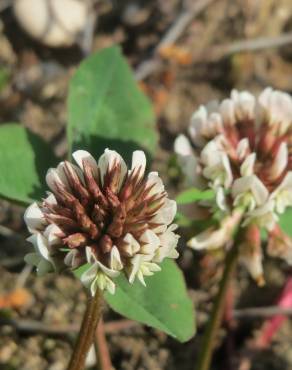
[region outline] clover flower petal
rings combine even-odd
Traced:
[[[280,184],[271,195],[271,199],[275,199],[275,205],[276,211],[280,214],[284,213],[286,208],[290,206],[292,206],[292,173],[290,170],[286,175],[282,182]]]
[[[250,225],[246,231],[246,236],[244,242],[240,246],[240,259],[241,263],[245,266],[254,280],[261,286],[265,284],[262,261],[263,257],[262,255],[261,244],[260,229],[255,225]]]
[[[223,246],[227,243],[232,240],[233,233],[235,229],[238,225],[242,217],[242,211],[239,209],[235,209],[232,214],[225,217],[221,222],[218,228],[211,227],[189,240],[188,244],[191,248],[199,250],[204,249],[215,249]]]

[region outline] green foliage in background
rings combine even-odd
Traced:
[[[25,203],[29,203],[35,200],[40,200],[45,194],[47,187],[45,183],[45,176],[48,169],[56,164],[57,160],[48,144],[47,144],[39,137],[18,124],[12,123],[8,124],[4,124],[0,126],[0,195],[3,197]]]
[[[147,288],[143,287],[138,280],[131,287],[124,275],[115,280],[118,286],[117,291],[114,295],[106,294],[106,300],[113,309],[122,315],[134,320],[136,320],[153,327],[158,328],[182,342],[189,340],[194,334],[195,329],[193,304],[187,295],[186,288],[182,273],[177,267],[176,263],[171,260],[165,260],[161,265],[162,271],[156,273],[152,276],[146,279]]]
[[[209,200],[213,200],[215,196],[215,192],[212,190],[207,190],[203,191],[196,188],[190,188],[180,193],[176,198],[176,200],[177,204],[181,205],[193,203],[198,201]]]
[[[7,85],[9,81],[10,75],[10,74],[8,69],[4,67],[0,67],[0,91],[2,91]]]
[[[140,90],[125,59],[122,55],[118,47],[112,47],[103,50],[91,56],[82,63],[70,83],[68,106],[68,114],[69,120],[67,130],[69,146],[72,150],[80,148],[87,149],[97,157],[108,147],[121,153],[126,160],[130,159],[132,150],[141,148],[150,154],[155,152],[158,137],[155,128],[155,117],[150,103],[146,97]]]
[[[281,215],[279,222],[279,224],[282,230],[286,233],[291,237],[292,237],[292,225],[291,227],[292,221],[292,209],[291,207],[287,209],[284,214]]]

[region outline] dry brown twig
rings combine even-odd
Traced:
[[[235,319],[250,318],[252,319],[257,318],[268,318],[273,316],[280,315],[291,316],[292,314],[292,308],[285,308],[277,306],[272,306],[268,307],[258,307],[250,308],[238,309],[233,311],[233,316]]]
[[[173,24],[165,34],[155,48],[153,52],[153,57],[150,59],[143,62],[136,68],[135,75],[136,80],[140,81],[144,79],[154,72],[160,69],[163,64],[162,60],[158,56],[158,51],[167,45],[174,44],[182,34],[195,17],[201,14],[214,0],[199,0],[195,2],[193,6],[187,9],[184,9]]]
[[[217,62],[231,55],[244,52],[253,52],[270,49],[278,48],[292,43],[292,32],[273,37],[260,37],[252,39],[239,40],[228,44],[216,45],[212,46],[205,51],[194,54],[192,64],[207,62]],[[202,0],[196,2],[192,8],[183,10],[174,23],[166,33],[155,48],[153,52],[153,57],[141,63],[136,69],[135,74],[136,80],[140,81],[146,78],[153,73],[159,70],[163,67],[163,62],[159,56],[160,50],[169,45],[174,45],[187,27],[195,17],[201,14],[214,0]]]
[[[0,326],[5,326],[3,325],[11,326],[17,331],[29,334],[40,334],[56,336],[61,336],[70,333],[76,333],[79,329],[79,325],[74,324],[66,325],[56,325],[48,324],[37,321],[20,319],[0,318]],[[256,307],[240,309],[236,309],[232,312],[235,319],[248,318],[252,319],[262,317],[271,317],[277,315],[283,315],[292,316],[292,309],[283,308],[276,306],[272,306],[268,307]],[[132,328],[133,327],[142,325],[132,320],[123,319],[116,321],[111,321],[104,324],[104,330],[106,334],[110,334],[115,333]]]
[[[62,336],[73,333],[73,334],[78,332],[81,327],[77,324],[59,325],[43,323],[38,321],[32,320],[23,319],[1,318],[0,316],[0,326],[11,326],[17,331],[21,333],[32,334],[32,335],[36,334],[56,336]],[[141,324],[130,320],[123,319],[123,320],[109,322],[104,324],[104,329],[105,333],[109,334],[114,333],[125,330]]]
[[[75,324],[69,325],[62,325],[48,324],[33,320],[27,319],[19,319],[3,317],[0,317],[0,326],[9,326],[15,329],[17,332],[25,334],[34,335],[38,334],[42,335],[53,336],[62,336],[73,333],[74,334],[78,332],[80,326]]]
[[[288,44],[292,43],[292,33],[287,33],[274,37],[261,37],[253,39],[247,40],[240,40],[233,42],[229,44],[217,45],[212,47],[203,54],[199,54],[194,56],[193,63],[204,62],[202,61],[210,62],[214,62],[234,54],[244,52],[253,52],[268,49],[278,48]]]

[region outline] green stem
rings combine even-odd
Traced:
[[[86,357],[90,348],[93,343],[95,337],[97,326],[102,314],[102,310],[103,302],[102,294],[98,288],[95,295],[95,296],[89,298],[87,304],[83,319],[79,333],[67,370],[84,370]]]
[[[227,255],[224,265],[224,269],[222,278],[220,282],[219,290],[216,297],[212,310],[211,316],[207,325],[206,330],[204,334],[202,347],[200,351],[200,355],[197,362],[195,369],[198,370],[209,370],[210,368],[213,353],[215,344],[216,337],[221,324],[224,310],[225,298],[228,286],[231,279],[232,274],[236,265],[238,254],[238,241],[235,241],[233,246]]]

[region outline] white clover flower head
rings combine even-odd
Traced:
[[[28,239],[35,246],[35,252],[26,256],[26,261],[36,266],[38,274],[69,268],[73,270],[85,264],[89,264],[89,268],[81,275],[81,281],[94,294],[97,288],[115,293],[114,278],[124,272],[132,284],[137,277],[145,286],[144,276],[149,276],[160,270],[159,264],[166,258],[178,258],[176,248],[179,236],[175,233],[176,225],[172,224],[176,211],[176,202],[169,199],[159,176],[156,172],[145,174],[146,158],[143,151],[133,152],[131,169],[128,170],[125,162],[117,152],[107,149],[97,162],[87,151],[80,150],[73,153],[77,166],[67,161],[60,163],[57,168],[49,169],[46,178],[47,183],[51,191],[40,204],[34,203],[26,210],[24,218],[31,235]]]
[[[188,136],[181,135],[176,139],[175,148],[179,161],[186,176],[186,180],[190,186],[196,186],[202,189],[212,189],[216,192],[215,207],[223,213],[223,218],[219,226],[218,230],[210,229],[191,239],[189,245],[196,249],[221,247],[232,239],[233,231],[239,226],[246,228],[246,235],[250,235],[249,228],[266,229],[270,234],[277,226],[278,218],[287,208],[292,206],[292,100],[289,94],[266,87],[257,97],[246,91],[240,92],[236,90],[232,91],[230,98],[226,99],[219,103],[214,103],[202,106],[193,114],[189,128]],[[248,249],[245,242],[242,248],[242,259],[245,265],[248,260],[254,267],[251,272],[252,276],[260,275],[261,252],[259,246]],[[214,204],[209,203],[210,211],[214,210]],[[225,227],[231,223],[233,230]],[[240,213],[240,217],[235,217],[236,212]]]

